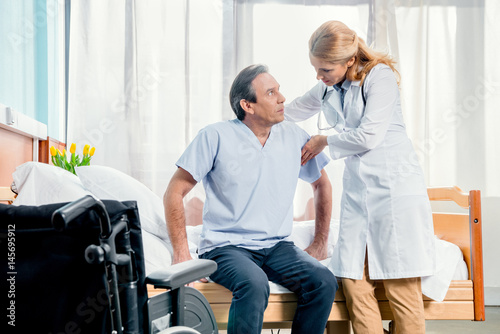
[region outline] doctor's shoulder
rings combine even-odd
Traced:
[[[382,64],[378,64],[372,68],[366,77],[364,84],[365,87],[369,87],[372,83],[375,83],[379,81],[393,80],[397,85],[398,76],[388,65],[384,64],[380,63]]]

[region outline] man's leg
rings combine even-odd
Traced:
[[[268,304],[269,292],[268,278],[260,267],[261,256],[258,251],[251,251],[241,248],[233,246],[225,246],[203,254],[200,257],[213,260],[217,263],[218,269],[209,277],[215,282],[227,288],[233,293],[233,297],[230,309],[227,330],[228,334],[260,334],[262,329],[263,321],[263,314]]]
[[[396,334],[406,333],[423,334],[425,333],[425,318],[421,287],[421,281],[419,277],[416,278],[392,279],[383,280],[386,293],[395,321]]]
[[[384,333],[379,306],[375,294],[375,282],[370,279],[369,276],[367,262],[365,261],[363,277],[361,280],[357,280],[345,278],[342,279],[343,290],[346,300],[346,304],[352,323],[353,329],[355,334],[382,334]]]
[[[265,260],[263,268],[270,280],[285,287],[290,290],[296,293],[298,297],[297,309],[293,320],[292,329],[292,334],[322,334],[324,332],[338,285],[335,277],[331,271],[317,260],[295,246],[290,242],[281,242],[269,249],[264,250],[266,254]]]

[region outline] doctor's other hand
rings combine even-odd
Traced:
[[[302,149],[302,152],[301,165],[305,165],[309,160],[313,158],[321,152],[322,152],[324,148],[328,145],[327,140],[327,136],[321,135],[314,135],[316,136],[312,136]]]

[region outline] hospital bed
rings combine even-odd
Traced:
[[[481,220],[481,206],[480,191],[474,190],[467,193],[456,187],[428,188],[428,194],[431,201],[449,201],[464,209],[465,213],[446,213],[434,212],[433,216],[435,233],[436,237],[457,246],[460,250],[467,276],[458,280],[452,279],[442,301],[435,301],[423,295],[426,319],[431,320],[464,320],[485,321],[482,258]],[[296,299],[295,295],[278,286],[272,286],[269,303],[264,316],[264,328],[285,328],[290,327],[296,305]],[[195,283],[194,287],[206,297],[214,313],[215,318],[220,328],[224,328],[227,321],[232,295],[227,289],[215,283]],[[348,313],[345,304],[345,299],[341,287],[337,292],[327,327],[327,333],[349,333],[350,326]],[[203,203],[200,199],[195,197],[186,202],[186,215],[189,221],[187,229],[191,248],[195,247],[197,236],[201,230],[200,220]],[[383,320],[394,320],[382,284],[376,289]],[[299,226],[303,223],[311,223],[307,226],[312,234],[313,217],[310,213],[314,210],[307,210],[300,220],[294,223]],[[158,249],[148,238],[145,246],[145,255],[155,253],[158,258],[170,256],[165,254],[158,254]],[[1,200],[14,201],[14,194],[7,188],[0,188]],[[165,291],[150,285],[147,290],[149,298]],[[157,260],[151,259],[150,265],[161,267]],[[143,238],[151,237],[149,231],[143,231]],[[304,235],[305,229],[298,230],[296,234]],[[310,200],[307,206],[313,205]],[[330,231],[335,233],[334,228]]]

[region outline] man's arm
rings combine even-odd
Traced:
[[[187,240],[185,212],[183,203],[183,199],[192,189],[197,183],[190,173],[179,167],[174,174],[168,186],[163,198],[165,214],[167,224],[167,228],[174,253],[173,255],[172,264],[173,264],[193,259],[190,254]]]
[[[312,184],[314,194],[315,210],[315,233],[313,241],[305,250],[309,254],[319,260],[327,259],[327,247],[331,216],[332,208],[332,187],[328,176],[323,169],[321,172],[321,177]]]

